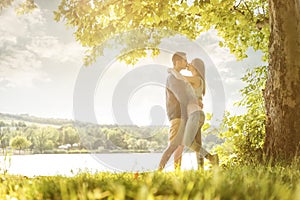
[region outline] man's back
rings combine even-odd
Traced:
[[[191,99],[195,98],[193,94],[189,94],[194,91],[190,91],[192,87],[188,87],[188,83],[179,77],[174,76],[174,72],[170,71],[168,76],[166,86],[166,103],[167,113],[169,120],[171,120],[177,118],[186,118],[187,116],[187,110],[186,110],[188,102],[192,100]]]

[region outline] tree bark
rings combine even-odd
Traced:
[[[269,0],[270,26],[271,29],[269,49],[269,62],[268,77],[264,94],[267,114],[266,134],[264,150],[268,160],[276,161],[290,162],[297,156],[299,156],[300,128],[300,0]]]

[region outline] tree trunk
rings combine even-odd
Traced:
[[[271,29],[269,52],[270,57],[269,62],[268,77],[264,95],[267,113],[266,134],[264,150],[267,158],[276,161],[290,162],[295,156],[299,156],[300,128],[300,0],[269,0],[270,23]]]

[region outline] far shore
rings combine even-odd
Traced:
[[[20,150],[22,151],[16,150],[6,150],[0,149],[0,156],[22,155],[27,155],[46,154],[105,154],[124,153],[161,153],[164,151],[162,150],[121,150],[123,149],[117,150],[99,150],[101,151],[93,150],[88,150],[84,149],[78,150],[80,149],[70,150],[62,150],[58,149],[54,150],[46,150],[43,152],[36,152],[28,150]]]

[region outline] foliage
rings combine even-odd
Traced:
[[[25,137],[21,136],[18,136],[14,137],[11,141],[11,146],[14,148],[19,150],[19,154],[20,152],[20,151],[25,149],[29,147],[31,145],[30,141],[28,141]]]
[[[294,200],[299,199],[300,191],[300,174],[297,165],[288,168],[276,167],[270,168],[262,166],[254,167],[236,167],[228,169],[216,169],[205,171],[190,171],[163,173],[159,172],[139,173],[105,173],[107,172],[93,174],[87,173],[78,174],[72,177],[55,176],[51,177],[37,177],[31,178],[19,176],[4,175],[0,176],[0,199],[31,199],[35,200],[44,199],[103,199],[135,199],[139,200],[150,199],[271,199]]]
[[[105,48],[121,48],[119,59],[129,64],[133,64],[137,62],[139,58],[147,56],[147,51],[150,51],[152,56],[156,56],[160,52],[158,46],[163,38],[174,36],[180,34],[185,36],[190,39],[195,39],[203,32],[213,28],[218,30],[218,35],[224,40],[220,42],[220,47],[228,47],[233,54],[239,59],[245,58],[248,47],[252,47],[256,50],[262,50],[265,54],[263,59],[267,58],[269,36],[268,15],[268,0],[229,0],[223,1],[213,0],[209,1],[197,0],[192,1],[184,0],[180,1],[174,0],[159,1],[155,0],[147,1],[128,0],[124,1],[113,0],[107,1],[77,0],[61,0],[57,11],[54,12],[56,21],[65,21],[67,26],[74,28],[74,37],[85,47],[87,47],[86,55],[84,59],[86,65],[93,63],[98,56],[103,56]],[[25,14],[33,11],[37,6],[33,0],[26,0],[15,9],[18,14]],[[0,2],[0,11],[7,7],[11,6],[14,0],[5,0]]]
[[[265,136],[265,119],[266,121],[263,93],[263,89],[265,88],[266,76],[266,66],[261,67],[257,67],[251,70],[248,70],[247,74],[241,79],[248,84],[241,90],[242,98],[243,99],[235,104],[240,107],[244,107],[246,110],[245,114],[233,116],[228,112],[225,115],[222,123],[223,129],[222,133],[219,136],[226,141],[216,149],[223,159],[224,164],[235,164],[240,163],[247,164],[261,162],[262,160],[263,147]]]
[[[0,114],[0,125],[4,125],[0,129],[0,144],[4,147],[8,146],[13,137],[18,136],[24,136],[31,144],[29,147],[30,152],[26,153],[68,153],[75,150],[80,150],[90,152],[147,152],[152,151],[161,152],[166,148],[168,140],[168,126],[146,126],[140,127],[132,125],[131,126],[105,125],[100,125],[73,121],[69,120],[49,119],[34,117],[26,115],[16,115]],[[221,143],[222,141],[215,138],[215,131],[210,128],[210,120],[212,116],[209,112],[206,116],[206,122],[202,128],[203,136],[209,138],[205,143],[205,149],[211,149],[211,144]],[[75,144],[75,143],[79,145],[76,147],[70,147],[67,149],[60,149],[57,147]],[[61,124],[61,126],[57,126],[57,124]]]
[[[5,8],[11,6],[14,0],[2,0],[0,3],[0,12]]]
[[[2,148],[6,148],[4,147],[8,146],[7,141],[8,136],[7,135],[7,129],[3,128],[0,126],[0,147]]]
[[[4,121],[0,121],[1,124],[5,124],[5,126],[0,128],[0,143],[2,147],[7,147],[14,137],[19,136],[25,137],[32,144],[28,147],[32,153],[53,153],[62,152],[62,150],[58,151],[58,147],[61,145],[68,145],[79,144],[79,147],[70,147],[67,151],[63,151],[63,153],[67,153],[77,149],[91,152],[126,151],[131,152],[143,150],[144,151],[160,151],[166,147],[168,139],[167,127],[146,127],[128,126],[106,125],[100,125],[85,123],[70,123],[60,126],[62,127],[52,126],[46,126],[43,124],[39,124],[29,125],[21,121],[15,122],[13,117],[10,116],[11,123],[4,123]],[[39,119],[36,121],[46,121],[46,119]],[[16,114],[16,119],[20,118]]]
[[[63,127],[62,130],[62,135],[61,133],[62,138],[60,138],[60,139],[62,143],[60,144],[70,144],[72,145],[79,142],[80,139],[78,133],[77,129],[73,128],[75,127],[69,126],[67,127]]]
[[[159,54],[159,50],[158,46],[163,38],[169,37],[178,34],[183,35],[190,39],[195,39],[203,32],[213,28],[217,30],[220,37],[224,39],[219,45],[226,47],[240,59],[246,57],[246,51],[248,47],[252,47],[256,50],[262,50],[267,56],[268,48],[269,29],[268,22],[268,0],[262,0],[238,1],[234,0],[220,1],[215,0],[209,1],[196,0],[191,2],[187,0],[178,1],[176,0],[156,1],[158,0],[144,1],[131,0],[121,1],[113,0],[111,1],[67,0],[62,0],[56,12],[54,12],[56,21],[64,20],[67,26],[74,28],[74,36],[87,50],[85,60],[86,65],[90,64],[95,61],[97,56],[103,56],[105,48],[121,48],[119,59],[132,64],[136,63],[138,59],[147,55],[147,49],[155,56]]]
[[[54,146],[54,144],[57,144],[58,137],[59,133],[58,132],[55,128],[49,127],[43,127],[41,128],[36,129],[38,130],[33,131],[31,139],[33,143],[35,148],[41,153],[42,153],[46,150],[52,149]]]
[[[16,10],[17,14],[22,15],[24,14],[33,12],[33,10],[37,8],[37,6],[34,2],[34,0],[26,0],[26,1],[20,4],[19,5],[17,9],[16,7]]]
[[[33,12],[33,10],[37,8],[37,6],[34,1],[35,0],[26,0],[18,5],[15,9],[16,13],[19,15],[21,15]],[[2,10],[8,7],[13,5],[14,0],[2,0],[0,3],[0,14]]]

